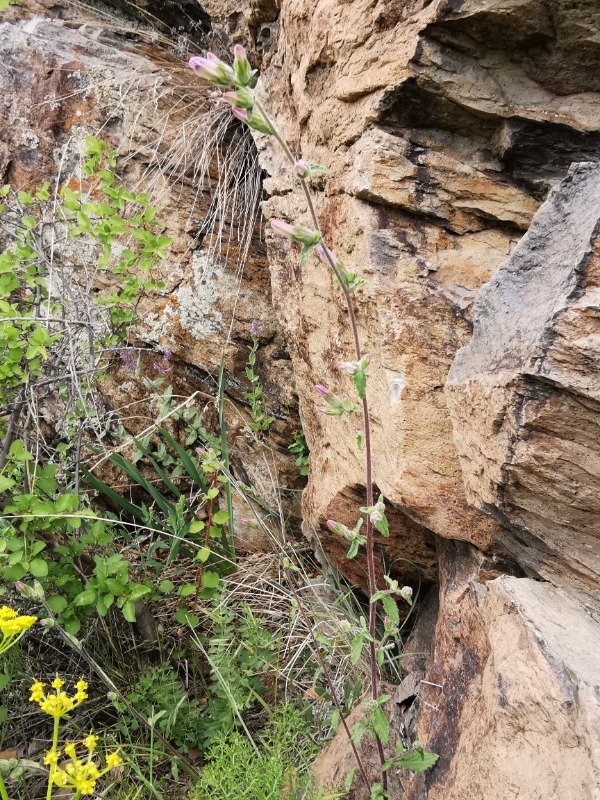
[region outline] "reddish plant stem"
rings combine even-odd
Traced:
[[[375,642],[377,603],[371,601],[377,590],[374,551],[374,529],[368,514],[366,520],[366,541],[365,545],[368,573],[369,597],[369,628],[370,640],[369,644],[371,689],[372,699],[375,703],[379,697],[377,655]],[[355,313],[351,295],[334,258],[324,242],[320,224],[309,187],[305,179],[300,180],[314,228],[320,235],[324,253],[330,268],[336,278],[344,296],[351,329],[356,360],[360,361],[362,354]],[[372,507],[374,503],[372,475],[372,444],[369,408],[365,390],[362,403],[365,437],[365,457],[366,503],[367,507]],[[287,144],[261,105],[256,103],[260,110],[273,127],[274,135],[292,166],[296,160]],[[376,733],[375,738],[381,765],[386,762],[382,741]],[[382,788],[387,791],[387,773],[382,771]]]

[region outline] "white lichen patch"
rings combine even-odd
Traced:
[[[396,372],[386,371],[388,372],[388,376],[387,380],[390,397],[393,402],[400,403],[404,388],[409,384],[404,374]]]
[[[219,298],[230,291],[230,287],[226,286],[227,280],[223,273],[223,267],[216,263],[210,263],[205,254],[195,254],[192,260],[193,280],[181,286],[177,292],[179,320],[182,327],[191,333],[196,340],[201,340],[213,334],[221,331],[223,319],[219,304]]]

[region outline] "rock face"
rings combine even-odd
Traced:
[[[327,183],[316,187],[325,235],[336,253],[368,282],[356,295],[358,320],[365,351],[373,354],[369,390],[374,426],[374,481],[398,513],[388,557],[402,556],[407,540],[415,541],[403,519],[439,536],[469,541],[484,550],[497,545],[530,572],[594,591],[598,572],[590,530],[599,519],[594,497],[594,455],[590,451],[586,467],[575,455],[575,441],[562,456],[545,439],[546,488],[538,487],[543,465],[513,478],[523,500],[507,495],[501,500],[476,486],[480,462],[490,458],[501,472],[504,462],[493,453],[499,439],[488,432],[502,423],[499,409],[473,408],[459,387],[464,368],[455,366],[447,394],[444,387],[455,356],[471,339],[472,303],[482,285],[506,262],[550,189],[566,176],[572,162],[597,160],[600,149],[600,85],[595,68],[598,10],[595,3],[582,3],[575,23],[561,4],[528,0],[506,4],[483,0],[457,3],[337,3],[326,0],[308,7],[304,2],[282,2],[278,43],[265,60],[262,93],[296,152],[331,169]],[[333,366],[351,352],[342,303],[333,281],[316,259],[299,270],[289,249],[277,241],[269,246],[274,304],[286,331],[300,393],[301,413],[311,450],[312,476],[304,496],[304,514],[319,533],[324,550],[342,570],[338,545],[321,525],[330,516],[354,523],[347,499],[363,482],[363,461],[355,446],[355,425],[319,416],[310,387],[319,382],[344,393],[350,384]],[[575,418],[558,449],[592,422],[589,390],[584,402],[563,393],[554,410],[543,402],[512,442],[507,427],[504,447],[528,451],[531,427],[549,425],[548,417]],[[269,172],[267,215],[302,220],[303,199],[290,191],[290,174],[270,139],[259,143],[262,161]],[[578,324],[587,332],[565,331],[562,337],[582,338],[579,371],[589,371],[597,361],[598,344],[593,339],[593,311],[580,308]],[[498,309],[477,353],[487,363],[486,344],[495,338],[497,359],[509,357],[506,340],[493,326],[505,324]],[[532,537],[562,539],[561,551],[571,550],[569,568],[557,564],[552,549],[529,544]],[[554,470],[558,458],[577,460],[587,476]],[[511,514],[517,504],[547,506],[535,525],[531,518],[540,508]],[[543,286],[550,306],[569,287]],[[520,322],[529,330],[534,300],[535,286]],[[469,443],[477,433],[477,415],[481,415],[478,462]],[[592,227],[595,205],[589,184],[587,218]],[[569,235],[561,227],[554,235],[569,249]],[[574,380],[568,364],[562,363],[565,387]],[[577,271],[574,254],[560,275]],[[586,496],[576,501],[572,502],[580,480]],[[562,502],[563,521],[549,519]],[[579,544],[570,549],[572,529],[578,529]],[[540,459],[540,448],[522,458]],[[593,303],[593,288],[582,302]],[[520,485],[529,478],[538,488]]]
[[[472,341],[457,354],[447,382],[447,396],[469,501],[497,518],[503,526],[500,543],[523,567],[556,583],[581,589],[598,610],[600,599],[600,543],[598,537],[600,469],[600,164],[577,164],[537,213],[529,230],[506,263],[479,294],[473,310],[474,331]]]
[[[209,426],[216,420],[214,397],[221,356],[225,359],[225,418],[229,428],[232,463],[237,477],[260,497],[272,519],[280,507],[292,533],[299,530],[299,489],[303,486],[287,448],[299,426],[293,374],[282,331],[272,313],[266,254],[257,217],[260,176],[253,141],[241,125],[229,125],[229,115],[215,115],[205,87],[177,56],[177,38],[170,51],[155,44],[156,32],[123,17],[123,27],[138,25],[136,38],[120,39],[102,25],[106,17],[92,15],[84,25],[75,9],[34,2],[9,8],[0,19],[0,181],[24,189],[39,186],[45,181],[62,185],[77,174],[86,135],[99,135],[120,153],[119,169],[128,186],[149,192],[173,244],[160,276],[166,284],[163,293],[142,297],[139,307],[140,322],[129,336],[140,355],[141,374],[136,377],[116,359],[109,380],[102,383],[103,398],[116,413],[135,402],[138,415],[127,415],[130,432],[138,434],[156,410],[139,406],[140,398],[148,394],[142,378],[156,378],[156,350],[170,351],[168,380],[181,400],[193,395]],[[274,419],[269,447],[248,432],[249,404],[241,394],[251,388],[244,374],[253,322],[261,341],[256,364],[264,387],[263,406]],[[277,547],[265,536],[240,529],[240,540],[249,550]],[[179,4],[161,6],[164,24],[168,23]],[[227,148],[236,153],[236,160],[217,166]],[[253,516],[249,506],[240,502],[239,517]],[[197,13],[196,34],[209,18]]]
[[[564,798],[571,800],[591,800],[600,794],[600,710],[598,706],[600,674],[596,657],[600,643],[600,628],[576,601],[549,584],[505,575],[491,580],[485,559],[470,546],[446,543],[440,557],[445,576],[441,588],[441,608],[435,639],[433,663],[419,692],[424,703],[418,730],[441,757],[435,767],[423,776],[404,776],[404,797],[455,800],[466,797],[493,800]]]
[[[378,569],[425,588],[439,582],[439,613],[422,615],[412,636],[415,653],[395,697],[396,727],[441,755],[437,766],[424,776],[394,775],[406,800],[596,800],[600,795],[599,627],[600,421],[600,9],[597,0],[249,0],[207,0],[194,12],[195,36],[205,31],[215,49],[243,40],[261,72],[258,90],[296,155],[326,165],[330,176],[315,181],[316,201],[327,243],[367,283],[355,294],[358,325],[365,352],[372,353],[368,389],[373,425],[374,481],[389,507],[391,537],[377,542]],[[206,145],[210,99],[180,59],[180,42],[167,49],[140,24],[137,41],[106,33],[97,21],[80,30],[66,8],[30,3],[24,9],[10,9],[0,27],[0,178],[29,186],[57,173],[62,147],[101,129],[126,158],[126,178],[149,182],[174,245],[163,295],[145,298],[135,343],[143,349],[171,348],[177,392],[212,395],[221,353],[225,356],[228,419],[236,474],[277,506],[282,486],[295,490],[287,455],[297,404],[311,452],[309,481],[302,500],[305,535],[358,587],[366,586],[365,559],[346,561],[346,546],[323,526],[328,517],[353,526],[364,495],[364,455],[355,447],[361,420],[336,420],[318,413],[315,383],[346,394],[352,383],[334,364],[351,357],[351,339],[339,291],[325,267],[313,256],[301,267],[297,251],[264,233],[252,210],[261,196],[264,215],[308,223],[308,209],[272,139],[257,136],[256,149],[240,127],[224,125],[218,153],[239,153],[234,187],[246,186],[241,203],[235,190],[216,208],[228,185]],[[241,394],[252,317],[262,326],[259,359],[267,409],[276,418],[269,453],[243,429],[249,412]],[[109,399],[115,407],[140,391],[116,369]],[[337,739],[319,767],[327,784],[327,761],[344,759],[344,740]],[[226,250],[205,243],[210,220],[216,221]],[[168,3],[161,25],[179,25],[178,7]],[[247,208],[252,211],[244,232],[235,221]],[[298,513],[291,491],[283,515]],[[74,165],[80,151],[67,149],[66,168]]]

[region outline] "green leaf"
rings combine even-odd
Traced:
[[[44,559],[40,558],[35,558],[30,561],[29,570],[32,575],[37,578],[42,578],[48,576],[48,564]]]
[[[206,547],[201,547],[195,557],[195,559],[203,563],[207,563],[206,562],[210,556],[211,552],[210,548]]]
[[[352,741],[356,744],[360,743],[364,735],[369,729],[369,723],[365,719],[357,721],[352,727],[351,732]]]
[[[202,585],[207,588],[212,589],[217,587],[219,583],[220,577],[218,573],[214,571],[208,570],[203,573],[202,578]]]
[[[123,604],[122,611],[123,615],[126,620],[131,623],[136,623],[135,602],[132,600],[128,600]]]
[[[352,641],[351,646],[351,663],[356,666],[361,656],[363,645],[363,639],[362,635],[360,635],[355,637]]]
[[[224,510],[219,510],[213,515],[212,520],[215,525],[222,525],[229,520],[229,514]]]
[[[15,481],[12,479],[2,475],[0,475],[0,492],[6,491],[10,489],[15,486]]]
[[[389,740],[390,724],[383,710],[379,704],[371,709],[370,718],[370,723],[373,730],[377,735],[385,747]]]
[[[389,595],[384,595],[380,598],[386,614],[397,626],[400,620],[398,608],[396,603],[394,599]]]
[[[158,591],[164,594],[172,592],[174,588],[173,582],[169,580],[163,580],[158,587]]]
[[[181,597],[185,597],[190,596],[195,593],[196,589],[195,584],[189,583],[181,586],[178,591],[178,595]]]
[[[183,625],[188,625],[193,628],[199,624],[199,618],[195,615],[191,614],[187,609],[182,608],[177,610],[175,617],[177,622]]]
[[[56,614],[60,614],[67,607],[68,603],[67,599],[60,595],[52,595],[47,598],[47,603],[52,612]]]
[[[414,749],[384,764],[383,769],[387,769],[392,766],[401,766],[413,772],[423,772],[435,765],[439,757],[437,754],[427,751],[417,742]],[[398,745],[399,750],[402,745]]]
[[[200,532],[205,529],[205,523],[200,520],[194,520],[190,525],[188,531],[192,534]]]
[[[74,600],[74,604],[77,606],[81,606],[92,605],[96,600],[96,590],[91,588],[85,590],[78,594]]]
[[[366,374],[364,370],[359,369],[353,377],[353,381],[358,395],[361,400],[365,398],[366,394]]]

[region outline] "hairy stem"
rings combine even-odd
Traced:
[[[328,264],[342,290],[350,324],[356,360],[361,360],[362,353],[355,312],[351,294],[329,249],[324,242],[321,228],[310,189],[305,178],[300,180],[314,229],[319,233]],[[372,447],[370,417],[366,391],[362,403],[364,425],[366,497],[366,506],[371,507],[374,502],[372,476]],[[375,637],[376,625],[377,602],[369,602],[369,631],[371,639],[369,643],[369,652],[372,701],[376,701],[379,696]],[[377,591],[374,552],[374,529],[368,514],[366,520],[366,555],[368,572],[369,600],[373,597]],[[257,106],[273,128],[275,138],[281,147],[291,165],[295,164],[296,159],[274,123],[260,103],[256,102]],[[378,735],[375,735],[379,757],[382,767],[385,761],[383,745]],[[387,790],[387,774],[382,771],[382,782],[384,790]]]

